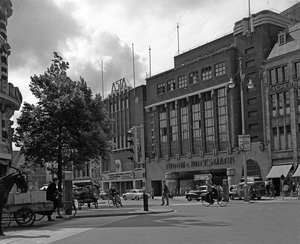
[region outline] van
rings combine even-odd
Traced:
[[[264,196],[266,195],[266,193],[264,181],[254,181],[250,182],[247,182],[248,187],[248,191],[250,195],[250,187],[252,187],[253,191],[253,193],[251,197],[251,199],[255,199],[255,198],[259,200]],[[244,198],[244,182],[242,182],[237,185],[237,190],[238,198],[240,199]]]

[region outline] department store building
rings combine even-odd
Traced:
[[[146,79],[147,99],[145,109],[145,135],[146,140],[145,145],[147,187],[154,189],[156,195],[160,195],[162,181],[166,180],[170,188],[177,190],[181,187],[194,189],[197,185],[203,184],[208,174],[212,174],[214,183],[221,185],[227,181],[229,185],[236,184],[244,180],[244,173],[242,156],[245,152],[248,180],[264,180],[269,171],[269,164],[268,143],[266,139],[266,126],[263,115],[265,111],[263,103],[262,70],[260,69],[264,61],[269,55],[278,38],[278,34],[293,22],[290,18],[271,11],[262,11],[235,23],[233,33],[227,35],[201,46],[192,49],[174,57],[174,68],[152,76]],[[241,151],[239,137],[242,133],[242,125],[241,104],[243,104],[244,112],[245,134],[250,137],[249,151]],[[251,79],[254,85],[254,89],[247,89],[247,83]],[[230,77],[236,84],[235,88],[229,88]],[[241,103],[241,84],[244,98]]]

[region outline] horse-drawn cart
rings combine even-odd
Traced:
[[[10,194],[10,197],[14,198],[13,202],[11,201],[7,204],[6,204],[2,213],[2,228],[4,229],[9,227],[11,220],[15,220],[18,225],[22,227],[27,226],[33,225],[35,221],[39,221],[45,216],[53,214],[53,202],[46,200],[46,196],[44,191],[40,191],[36,192],[29,192],[21,194]],[[58,197],[59,202],[58,206],[57,211],[58,216],[66,220],[70,219],[76,215],[76,208],[73,202],[61,201],[61,194],[59,194]],[[20,199],[22,200],[20,203]]]
[[[76,183],[72,183],[74,184],[72,194],[75,202],[76,200],[78,204],[78,209],[81,210],[85,203],[88,207],[89,208],[91,208],[91,205],[95,205],[93,206],[97,209],[98,207],[99,191],[98,187],[91,182],[80,182]]]

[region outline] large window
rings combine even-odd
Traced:
[[[292,146],[291,130],[290,105],[290,96],[289,91],[282,92],[270,95],[270,97],[272,100],[272,111],[271,115],[272,127],[272,150],[276,151],[277,150],[283,150],[290,149]]]
[[[283,66],[272,69],[269,70],[269,84],[272,85],[279,83],[287,82],[288,80],[288,76],[287,65]]]
[[[171,155],[169,156],[175,156],[178,152],[178,134],[177,109],[175,102],[169,104],[169,110],[170,124],[169,131],[170,129],[169,138],[171,150]]]
[[[300,78],[300,62],[295,62],[294,65],[294,70],[295,78]]]
[[[199,76],[198,71],[193,71],[195,72],[190,73],[189,78],[189,84],[195,84],[199,82]]]
[[[175,79],[170,79],[172,80],[168,80],[167,83],[167,89],[168,93],[170,91],[172,91],[176,89],[176,83]]]
[[[204,107],[205,127],[205,146],[206,152],[212,152],[214,148],[214,144],[215,142],[214,140],[215,136],[215,132],[214,125],[215,127],[214,118],[213,101],[213,97],[211,96],[211,92],[207,92],[205,95]]]
[[[203,150],[202,147],[202,140],[201,121],[201,109],[200,102],[198,102],[192,105],[192,117],[193,133],[193,137],[192,152],[196,154],[198,154]]]
[[[227,102],[227,93],[225,88],[223,88],[218,90],[217,91],[217,103],[218,109],[217,107],[218,115],[218,148],[220,151],[224,151],[227,149],[228,145],[228,121]]]
[[[188,108],[187,103],[186,105],[184,101],[182,101],[182,105],[183,105],[180,109],[180,113],[181,131],[181,153],[182,155],[186,155],[189,150],[190,145],[189,144],[189,121],[188,112]]]
[[[207,80],[212,79],[212,72],[211,67],[207,67],[205,68],[204,68],[201,70],[202,80],[203,81]]]
[[[178,88],[182,88],[187,87],[187,79],[186,75],[184,75],[179,77],[178,78]]]
[[[215,75],[216,77],[226,74],[225,66],[225,62],[222,62],[215,65]]]
[[[157,95],[164,94],[165,92],[165,83],[164,82],[157,85]]]
[[[168,154],[167,148],[167,115],[166,110],[164,106],[165,105],[163,105],[159,107],[159,131],[160,149],[160,156],[163,157]]]

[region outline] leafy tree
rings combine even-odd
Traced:
[[[111,138],[111,133],[109,126],[111,122],[105,110],[101,96],[98,94],[93,97],[92,92],[82,77],[79,81],[72,81],[67,75],[69,64],[62,59],[57,53],[54,53],[54,58],[51,65],[43,75],[35,75],[31,77],[30,90],[37,99],[37,103],[34,105],[25,102],[22,108],[21,115],[17,120],[18,126],[15,130],[13,140],[25,156],[30,162],[43,164],[47,162],[55,162],[59,165],[57,172],[59,180],[59,187],[61,187],[62,173],[63,169],[69,169],[72,164],[78,167],[82,166],[89,160],[94,159],[100,156],[106,159],[109,151]]]

